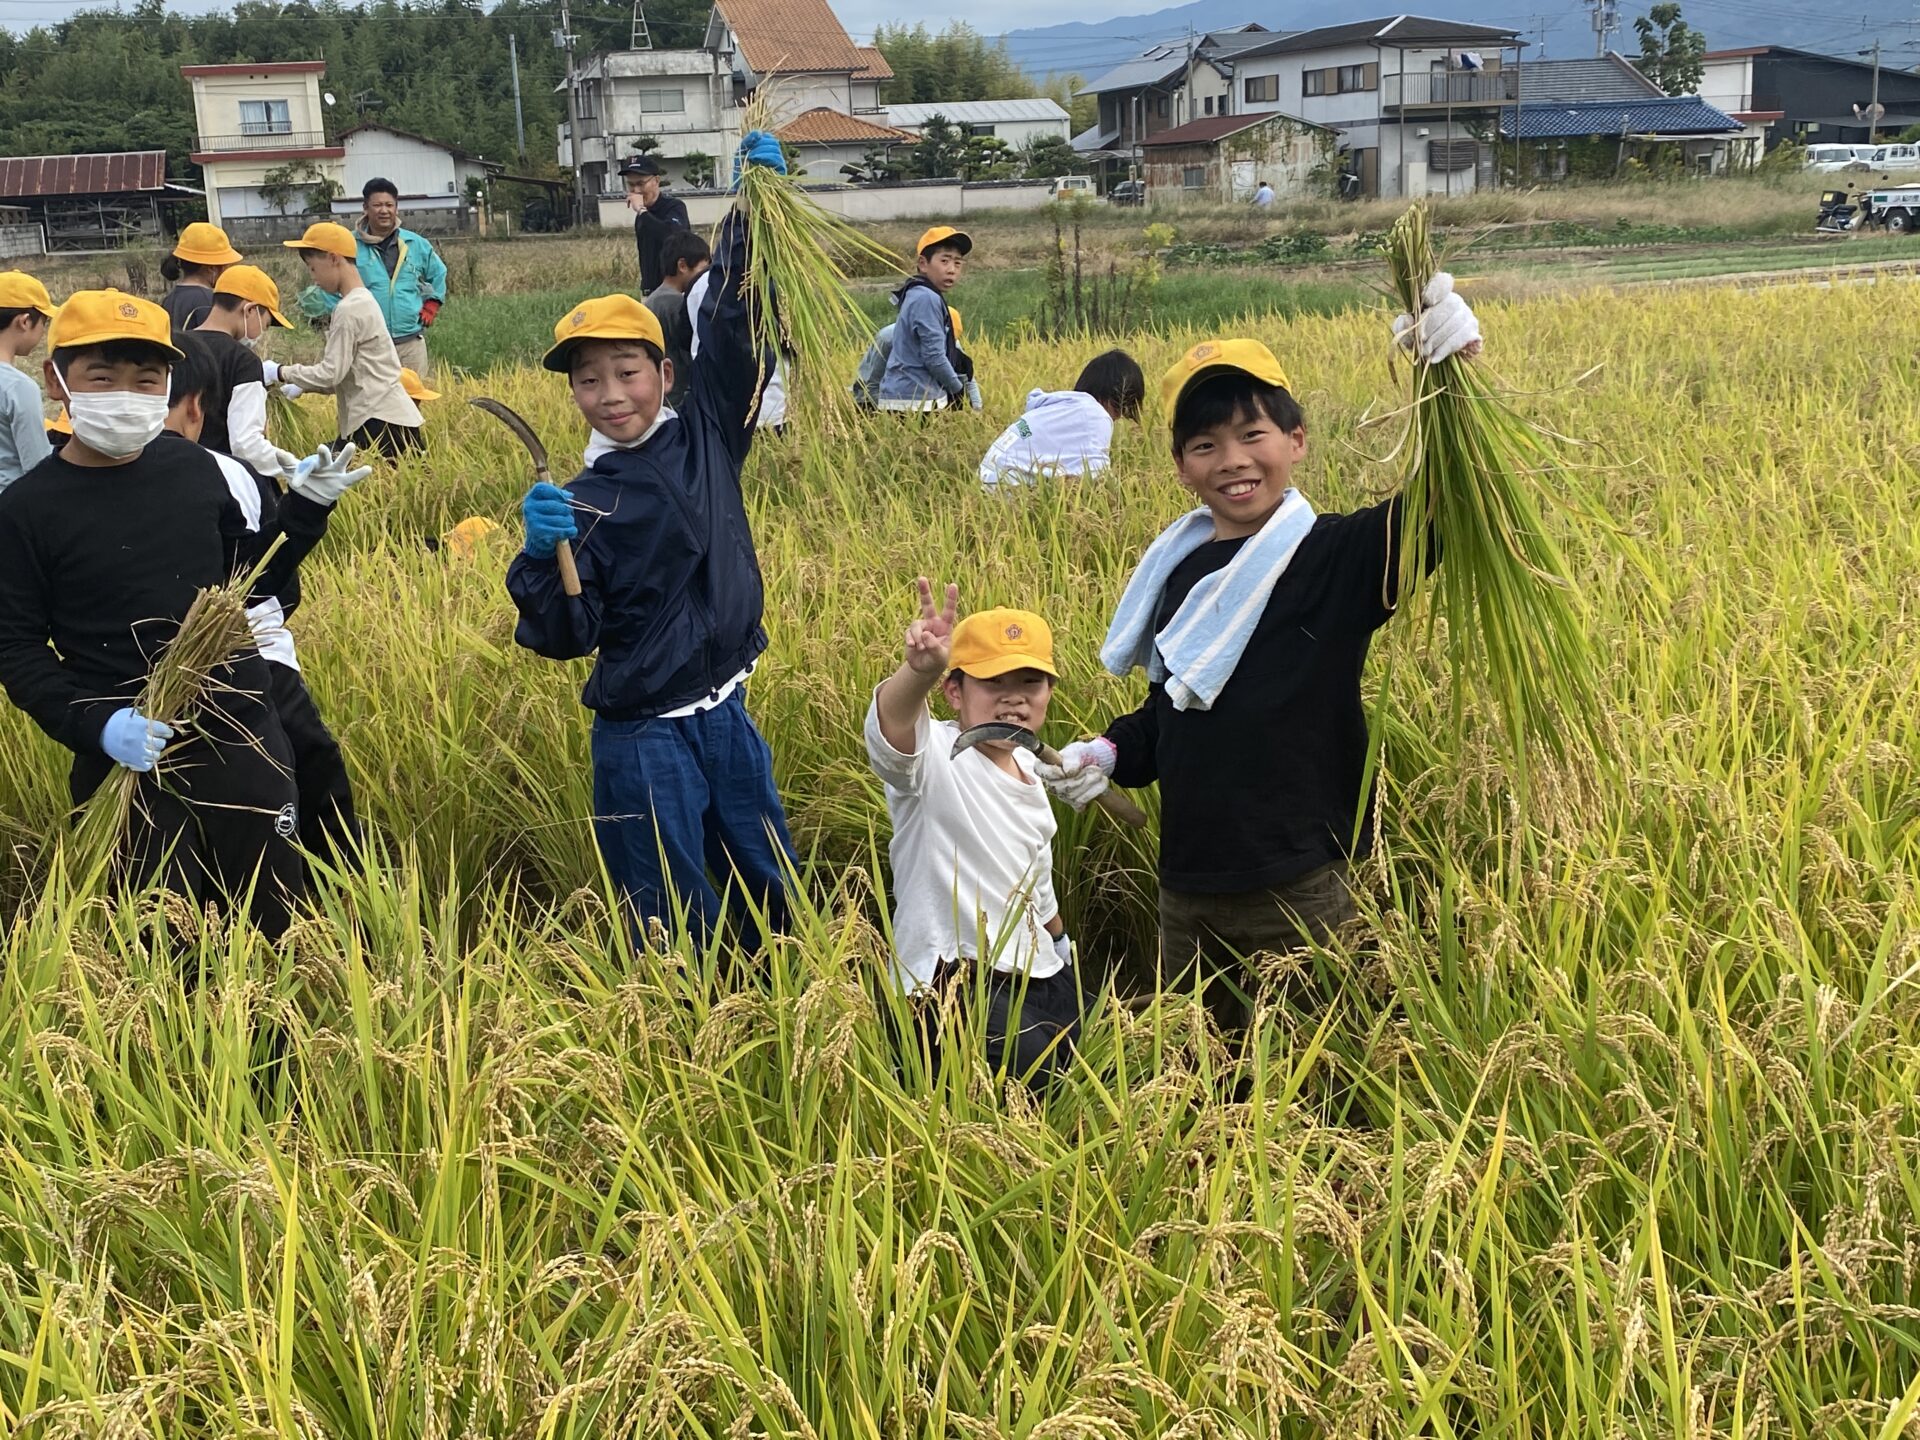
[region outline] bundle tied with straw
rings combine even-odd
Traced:
[[[224,683],[221,672],[255,645],[247,615],[247,599],[260,567],[227,585],[199,589],[173,637],[161,651],[132,706],[143,716],[168,724],[179,738],[189,734],[200,717],[216,706]],[[75,834],[76,876],[106,877],[129,830],[142,775],[117,765],[85,804]],[[168,761],[164,754],[157,768],[163,775]],[[268,555],[282,542],[276,540]]]
[[[867,340],[870,324],[848,289],[848,276],[855,269],[897,274],[902,268],[899,258],[845,219],[823,210],[794,178],[763,166],[747,166],[737,177],[737,189],[748,227],[749,251],[743,287],[763,361],[770,352],[785,359],[787,403],[806,411],[808,431],[826,434],[851,430],[852,406],[843,371]],[[744,129],[773,133],[779,122],[775,85],[762,85],[744,113]]]
[[[1544,520],[1542,480],[1562,468],[1555,440],[1513,411],[1475,359],[1457,355],[1432,364],[1414,360],[1402,514],[1402,600],[1430,591],[1429,624],[1442,623],[1451,675],[1454,734],[1465,735],[1465,696],[1474,689],[1485,695],[1498,718],[1515,792],[1523,797],[1535,747],[1564,762],[1587,750],[1593,705],[1591,652],[1564,555]],[[1425,293],[1436,271],[1426,207],[1416,204],[1392,226],[1385,245],[1392,286],[1404,310],[1418,323],[1426,307]],[[1437,541],[1443,561],[1428,580],[1429,548]]]

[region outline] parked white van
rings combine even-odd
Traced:
[[[1817,144],[1807,146],[1803,163],[1805,169],[1818,172],[1833,172],[1851,169],[1865,169],[1871,162],[1871,158],[1877,149],[1886,148],[1860,144]]]
[[[1878,170],[1920,169],[1920,145],[1907,143],[1881,145],[1873,153],[1870,159],[1871,168]]]

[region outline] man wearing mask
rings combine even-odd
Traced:
[[[227,583],[242,552],[247,522],[212,455],[164,431],[173,367],[181,358],[162,307],[115,290],[79,291],[60,309],[50,334],[45,384],[68,405],[73,433],[63,446],[0,495],[0,686],[44,731],[73,752],[69,792],[79,805],[122,767],[139,775],[127,822],[121,876],[136,887],[158,879],[200,904],[248,903],[255,923],[271,937],[283,932],[302,885],[292,755],[269,695],[269,678],[258,652],[249,648],[208,679],[219,702],[200,711],[190,730],[175,731],[179,716],[147,716],[137,707],[153,660],[173,638],[200,588]]]
[[[398,188],[388,179],[376,177],[363,186],[363,217],[354,232],[358,244],[357,269],[378,305],[402,367],[413,369],[424,378],[431,372],[425,336],[446,298],[447,268],[427,237],[399,226]],[[330,315],[340,297],[311,291],[301,295],[302,305]]]
[[[627,187],[629,208],[635,213],[635,231],[643,296],[650,295],[666,278],[663,251],[669,235],[691,228],[685,203],[662,190],[663,168],[652,156],[638,155],[628,159],[620,169]]]

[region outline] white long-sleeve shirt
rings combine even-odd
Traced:
[[[1109,466],[1113,419],[1095,398],[1079,391],[1047,392],[1037,389],[1029,393],[1026,412],[1013,422],[991,446],[978,469],[981,485],[991,488],[1001,484],[1023,484],[1048,475],[1095,475]]]
[[[368,289],[351,290],[333,310],[322,357],[316,364],[280,366],[279,380],[304,390],[336,395],[340,435],[348,438],[371,419],[409,427],[422,426],[422,415],[402,386],[398,356],[379,304]]]

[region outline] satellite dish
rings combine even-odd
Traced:
[[[336,104],[335,97],[332,92],[323,92],[322,98],[325,104],[330,107]]]

